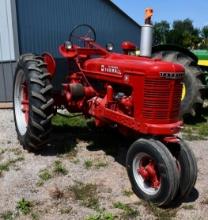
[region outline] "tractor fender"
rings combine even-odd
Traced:
[[[45,52],[40,56],[42,56],[44,61],[47,65],[47,69],[49,73],[51,76],[52,78],[55,74],[56,70],[56,62],[54,58],[50,53],[46,52]]]
[[[152,50],[152,54],[153,53],[160,51],[177,51],[182,53],[189,57],[197,64],[198,62],[198,57],[193,53],[189,50],[185,48],[181,47],[177,45],[167,44],[162,44],[164,45],[159,45],[153,46]]]

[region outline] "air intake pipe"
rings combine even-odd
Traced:
[[[151,8],[147,8],[145,11],[145,23],[141,28],[141,34],[140,51],[140,56],[149,57],[151,57],[152,53],[153,35],[153,26],[151,20],[151,18],[153,14],[153,9]]]

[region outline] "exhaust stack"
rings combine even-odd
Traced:
[[[152,23],[151,18],[153,14],[153,9],[151,8],[147,8],[145,11],[145,23],[141,28],[141,34],[140,51],[140,56],[149,57],[151,57],[152,53],[153,34],[153,27]]]

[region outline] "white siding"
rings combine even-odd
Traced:
[[[10,0],[0,0],[0,62],[3,61],[10,61],[15,59],[14,38],[12,22],[11,2]]]

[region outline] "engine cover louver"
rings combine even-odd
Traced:
[[[170,79],[146,78],[144,84],[144,94],[143,111],[143,115],[145,119],[154,120],[171,120],[178,119],[179,115],[181,98],[182,86],[181,79],[175,79],[177,80]]]

